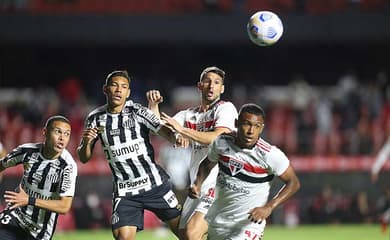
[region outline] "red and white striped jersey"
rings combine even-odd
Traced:
[[[236,129],[234,125],[238,115],[235,106],[231,102],[225,101],[218,101],[211,107],[205,112],[201,112],[199,107],[190,108],[179,112],[173,118],[183,126],[195,130],[203,132],[213,131],[217,128],[221,128],[222,127],[230,129],[232,131]],[[204,160],[207,154],[208,149],[208,145],[204,145],[193,141],[191,144],[193,149],[191,157],[190,170],[190,178],[192,184],[196,177],[200,163]]]

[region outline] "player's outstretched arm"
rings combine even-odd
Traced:
[[[62,197],[58,200],[50,200],[36,199],[29,196],[23,189],[19,184],[19,192],[9,191],[5,191],[4,198],[6,202],[11,204],[10,210],[11,209],[25,206],[30,204],[31,205],[61,214],[66,214],[71,208],[73,197]]]
[[[77,153],[79,158],[82,163],[84,163],[88,162],[91,158],[93,154],[93,147],[94,139],[96,139],[98,135],[98,128],[88,128],[83,131],[83,134],[81,142],[77,149]]]
[[[185,138],[181,135],[174,132],[168,127],[163,125],[157,133],[161,136],[165,138],[177,147],[181,147],[186,148],[189,146],[189,139]]]
[[[279,176],[280,178],[285,184],[276,195],[275,197],[262,207],[257,207],[250,210],[248,219],[254,222],[259,223],[271,215],[272,211],[277,207],[286,201],[297,192],[300,187],[300,183],[298,178],[295,173],[295,172],[291,164],[283,174]]]
[[[163,112],[161,114],[161,119],[166,122],[166,125],[185,137],[202,144],[207,145],[211,144],[220,134],[225,133],[229,133],[231,129],[220,127],[222,128],[218,128],[213,131],[204,132],[198,131],[188,128],[182,126],[174,119],[168,115]]]
[[[201,163],[198,170],[197,176],[195,180],[193,185],[190,186],[189,191],[189,197],[194,198],[199,198],[200,196],[200,192],[201,186],[203,182],[208,176],[210,172],[217,163],[218,162],[213,162],[206,158]]]

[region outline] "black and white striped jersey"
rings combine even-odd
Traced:
[[[154,150],[149,139],[149,134],[150,130],[157,132],[161,126],[161,121],[151,110],[128,99],[121,113],[117,114],[112,114],[107,111],[107,105],[99,107],[91,112],[86,121],[86,128],[92,128],[96,127],[99,129],[98,137],[101,141],[106,158],[108,161],[113,175],[114,191],[114,196],[132,196],[142,193],[160,185],[169,178],[165,171],[159,165],[155,163],[154,154]]]
[[[74,196],[77,173],[77,166],[71,154],[65,149],[58,159],[45,159],[40,152],[44,144],[40,143],[28,143],[19,146],[7,155],[0,163],[5,169],[19,164],[23,164],[24,171],[21,181],[21,186],[28,195],[38,199],[51,200],[56,200],[63,196]],[[30,235],[37,239],[48,240],[52,238],[57,222],[58,214],[54,212],[29,205],[15,209],[10,212],[18,221],[20,226],[30,233]]]

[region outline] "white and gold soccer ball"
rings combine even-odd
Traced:
[[[280,39],[283,34],[283,26],[282,22],[278,16],[278,15],[270,11],[258,11],[250,17],[247,25],[247,29],[248,35],[251,41],[255,44],[259,46],[269,46],[274,44]]]

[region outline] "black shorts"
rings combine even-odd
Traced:
[[[113,212],[111,220],[112,229],[116,229],[125,226],[136,226],[138,231],[143,230],[144,226],[144,210],[146,209],[154,213],[160,220],[165,221],[176,218],[181,212],[181,205],[179,204],[176,196],[172,190],[172,184],[168,182],[151,190],[135,196],[117,197],[113,199]]]
[[[34,238],[18,225],[17,221],[14,216],[9,213],[10,212],[6,210],[0,213],[0,239],[3,240],[35,240],[35,238]]]

